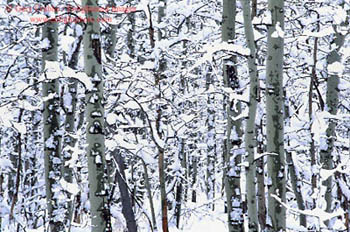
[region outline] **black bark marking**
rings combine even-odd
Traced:
[[[98,63],[101,64],[101,47],[100,40],[98,39],[92,39],[92,47],[93,53]]]

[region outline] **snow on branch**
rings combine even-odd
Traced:
[[[342,158],[341,163],[338,164],[336,168],[330,170],[326,169],[321,169],[320,172],[320,177],[322,181],[328,180],[327,179],[331,176],[332,176],[337,172],[345,174],[348,174],[350,170],[349,159],[350,158],[343,160]]]
[[[274,156],[278,156],[280,155],[276,153],[266,152],[264,153],[256,153],[254,157],[254,162],[263,157],[269,155]]]
[[[190,70],[186,72],[190,72],[194,70],[194,69],[207,62],[212,62],[214,54],[217,52],[222,51],[232,52],[243,56],[249,56],[250,54],[250,49],[244,47],[240,45],[233,44],[226,42],[217,42],[213,43],[204,45],[200,52],[204,53],[202,57],[192,66]]]
[[[73,69],[66,66],[62,70],[58,61],[45,61],[45,70],[41,76],[40,77],[39,81],[52,80],[64,77],[67,77],[76,79],[84,85],[87,90],[92,90],[93,86],[93,84],[91,78],[87,76],[84,72],[73,70]]]
[[[295,208],[293,208],[289,206],[280,199],[277,195],[273,194],[271,194],[272,199],[273,198],[289,211],[292,211],[299,214],[303,214],[309,216],[313,216],[319,218],[321,222],[323,228],[327,228],[327,226],[323,223],[335,217],[343,216],[346,213],[340,208],[331,213],[329,213],[319,208],[315,208],[311,210],[302,210]]]

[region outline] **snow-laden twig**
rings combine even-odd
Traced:
[[[272,199],[273,198],[289,211],[292,211],[299,214],[303,214],[309,216],[311,216],[319,218],[319,219],[323,225],[324,229],[328,227],[323,223],[335,217],[342,216],[346,213],[340,208],[335,211],[331,213],[329,213],[319,208],[315,208],[311,210],[302,210],[290,207],[286,203],[282,202],[280,198],[276,195],[275,194],[271,194]]]
[[[185,77],[186,73],[189,73],[194,70],[201,65],[207,62],[211,62],[215,53],[221,51],[225,51],[234,53],[243,56],[249,56],[250,54],[250,49],[248,48],[244,48],[243,46],[229,43],[225,42],[216,42],[214,43],[208,44],[204,46],[203,47],[202,52],[204,53],[201,59],[198,60],[189,70],[185,70],[183,74]]]
[[[336,168],[329,170],[325,169],[321,169],[320,172],[320,177],[322,181],[324,181],[328,179],[329,177],[334,175],[334,173],[339,172],[339,173],[348,174],[350,170],[350,168],[349,163],[350,159],[348,158],[349,159],[341,160],[341,163],[338,164]]]
[[[260,154],[256,153],[254,157],[254,162],[263,157],[269,155],[273,156],[277,156],[280,155],[276,153],[267,152],[263,153],[258,153]]]

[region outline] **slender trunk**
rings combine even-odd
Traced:
[[[185,171],[178,182],[176,189],[176,195],[175,200],[176,202],[174,216],[175,216],[176,226],[178,228],[180,228],[180,223],[181,213],[183,198],[184,180],[186,177],[186,171]],[[183,139],[181,137],[179,140],[179,158],[181,161],[181,166],[183,170],[186,170],[186,162],[185,147],[185,143]]]
[[[141,160],[144,168],[145,181],[145,185],[147,192],[150,204],[151,212],[152,222],[154,230],[157,231],[157,225],[156,220],[154,207],[153,198],[151,190],[151,186],[150,184],[148,172],[146,164],[143,160]]]
[[[161,200],[162,222],[162,226],[163,232],[169,232],[168,225],[168,206],[166,193],[165,172],[165,162],[164,158],[165,152],[164,148],[161,149],[159,149],[159,156],[158,160],[159,170],[159,178],[160,186]],[[158,89],[159,92],[158,97],[160,100],[161,96],[161,79],[165,77],[163,73],[166,68],[166,63],[163,57],[161,57],[159,63],[158,71],[155,77],[155,85]],[[158,25],[162,22],[165,16],[166,0],[159,0],[160,6],[158,9]],[[159,138],[162,138],[162,132],[160,128],[161,124],[162,113],[161,110],[160,105],[158,105],[157,110],[157,116],[156,125],[157,131]],[[158,41],[162,40],[165,36],[163,32],[159,29],[158,32]],[[162,53],[161,56],[164,56]]]
[[[104,132],[105,134],[103,95],[103,81],[101,61],[101,49],[99,17],[99,12],[92,10],[86,12],[87,23],[83,38],[84,44],[84,53],[85,71],[87,75],[93,81],[93,88],[87,91],[86,96],[87,107],[86,108],[87,132],[86,138],[87,142],[89,192],[91,219],[91,228],[92,232],[112,232],[109,203],[108,199],[109,189],[108,175],[106,170],[105,147],[105,141]],[[97,7],[97,0],[83,0],[83,7]]]
[[[252,10],[251,15],[251,19],[253,19],[257,14],[257,3],[258,5],[257,0],[252,0],[252,8],[251,6]]]
[[[161,201],[162,221],[162,226],[163,232],[168,232],[168,215],[167,210],[168,212],[167,205],[167,201],[165,183],[165,177],[164,164],[165,166],[164,157],[164,150],[160,150],[159,153],[158,163],[159,167],[159,177],[160,183]]]
[[[267,151],[270,155],[268,157],[268,171],[269,177],[268,194],[268,215],[271,223],[269,231],[284,231],[286,228],[286,210],[273,196],[280,198],[283,203],[286,199],[286,172],[284,148],[283,98],[283,69],[284,37],[283,33],[284,25],[284,0],[268,0],[268,10],[270,11],[272,18],[272,24],[268,25],[268,45],[266,71],[266,106],[267,134]]]
[[[128,14],[127,17],[131,26],[128,31],[127,34],[127,49],[128,47],[127,53],[131,58],[135,58],[135,45],[134,47],[135,39],[134,41],[133,35],[135,32],[135,15],[133,14]],[[132,163],[131,170],[131,180],[130,184],[133,186],[132,193],[133,196],[136,196],[137,192],[137,186],[135,177],[134,172],[135,167],[134,163]],[[135,200],[136,199],[132,198],[132,207],[135,207]],[[130,0],[129,2],[131,5],[132,1],[132,0]],[[144,121],[145,121],[143,117],[142,119]],[[145,134],[142,135],[145,136]],[[155,227],[157,226],[155,225],[154,225]]]
[[[125,173],[124,158],[120,152],[117,149],[113,151],[112,155],[117,162],[118,167],[115,171],[116,179],[118,184],[121,197],[122,205],[122,212],[125,219],[127,223],[128,232],[136,232],[137,228],[134,211],[133,210],[133,200],[130,195],[127,183],[126,182]],[[110,25],[110,30],[107,38],[108,44],[107,53],[110,58],[114,59],[115,55],[114,56],[116,44],[116,25]],[[128,52],[131,57],[134,53],[133,48],[132,30],[128,31],[127,45],[129,50]],[[134,19],[133,21],[134,15],[129,13],[128,17],[133,28],[134,26]],[[111,6],[115,6],[114,0],[109,1]],[[107,161],[109,169],[113,166]],[[110,176],[111,170],[108,171]],[[136,194],[136,188],[135,191]]]
[[[313,53],[313,61],[312,74],[310,80],[308,97],[309,105],[308,104],[309,110],[308,115],[310,124],[309,128],[311,141],[310,142],[310,151],[309,149],[311,160],[311,183],[312,193],[315,193],[317,186],[317,172],[316,153],[315,146],[314,133],[312,132],[313,118],[313,87],[315,86],[317,78],[316,74],[317,56],[318,40],[317,36],[314,40]],[[312,204],[311,209],[314,209],[316,206],[316,200],[314,197]]]
[[[256,161],[256,166],[257,186],[258,216],[260,231],[264,231],[266,228],[266,215],[267,211],[266,206],[265,175],[265,156],[263,156]],[[266,149],[264,149],[264,143],[262,139],[263,135],[263,120],[261,119],[257,134],[259,134],[259,130],[260,132],[260,138],[257,142],[257,152],[258,154],[262,154],[264,153]]]
[[[65,226],[59,215],[62,206],[60,205],[58,197],[59,194],[54,194],[55,186],[59,185],[58,181],[61,177],[61,136],[59,132],[60,126],[59,105],[59,84],[58,80],[54,80],[43,83],[43,97],[46,97],[50,94],[54,94],[53,98],[44,102],[43,123],[44,121],[44,146],[45,168],[46,193],[48,212],[48,218],[50,231],[64,231]],[[49,47],[42,50],[42,54],[43,64],[42,68],[45,72],[46,65],[46,61],[57,61],[58,31],[57,22],[46,22],[43,28],[42,38],[49,41]]]
[[[191,158],[192,162],[192,170],[193,170],[191,174],[192,174],[192,187],[191,185],[192,190],[191,201],[195,203],[196,202],[197,202],[196,184],[197,182],[198,166],[198,156],[197,158],[194,154]]]
[[[118,184],[120,192],[122,204],[122,212],[126,220],[128,231],[129,232],[135,232],[137,231],[137,227],[135,217],[131,203],[131,199],[130,195],[126,181],[125,174],[124,160],[122,155],[118,150],[114,150],[112,156],[116,159],[118,167],[116,171],[116,177]]]
[[[256,171],[257,191],[257,195],[258,219],[260,231],[264,231],[266,227],[266,213],[267,213],[265,192],[265,162],[266,164],[265,156],[264,156],[256,160]],[[258,0],[252,0],[251,8],[252,10],[251,15],[251,19],[257,16],[258,4]],[[256,141],[257,143],[257,153],[262,154],[265,152],[264,143],[262,139]],[[263,135],[263,122],[264,121],[260,120],[260,124],[257,130],[255,137],[259,138],[258,137],[260,131],[261,138]],[[261,98],[261,94],[259,90],[259,80],[257,80],[258,89],[256,102],[260,102]],[[258,59],[258,48],[254,40],[255,46],[255,63]],[[248,208],[248,214],[249,212],[249,206]],[[256,29],[256,27],[253,28]]]
[[[106,37],[107,45],[107,50],[106,54],[107,60],[108,61],[112,60],[112,64],[115,57],[115,53],[116,41],[117,41],[116,36],[117,30],[117,26],[113,24],[110,24],[108,30],[109,30]],[[113,182],[113,178],[112,175],[113,169],[117,169],[116,168],[113,164],[112,160],[110,159],[106,159],[106,165],[108,178],[108,182],[111,183]],[[115,7],[115,2],[114,0],[110,0],[108,1],[110,6]],[[114,197],[112,195],[108,197],[111,199]]]
[[[134,44],[135,40],[133,39],[133,35],[135,32],[135,15],[133,14],[128,14],[128,17],[127,15],[130,25],[131,23],[131,29],[130,27],[127,33],[127,44],[128,50],[127,52],[131,58],[134,58],[135,56],[135,48]],[[129,1],[132,2],[131,0]]]
[[[328,127],[326,131],[326,141],[320,143],[324,145],[320,149],[320,161],[322,165],[322,169],[330,170],[334,168],[333,154],[335,138],[335,129],[337,124],[336,120],[332,119],[328,119]],[[339,76],[342,73],[333,73],[332,71],[328,71],[327,85],[326,98],[326,108],[329,113],[333,115],[337,114],[339,99],[339,90],[338,86],[339,82]],[[327,59],[327,67],[337,62],[341,62],[341,56],[339,52],[343,45],[345,40],[345,35],[339,32],[336,32],[333,39],[330,44],[330,48],[335,48],[328,54]],[[331,213],[332,209],[332,201],[333,177],[331,176],[321,182],[326,188],[325,199],[327,204],[326,208],[326,212]],[[329,228],[331,227],[328,220],[326,223]],[[334,26],[336,31],[336,26]]]
[[[110,24],[109,27],[110,27],[108,33],[106,40],[107,38],[107,53],[109,57],[107,58],[114,58],[115,49],[117,40],[116,39],[116,35],[117,29],[116,31],[117,25],[113,24]],[[115,1],[113,0],[109,0],[109,5],[113,7],[115,7]],[[132,32],[128,31],[128,36],[130,32],[131,33]]]
[[[21,178],[22,158],[22,133],[18,131],[17,134],[17,151],[18,155],[17,160],[17,165],[15,184],[15,189],[12,200],[10,212],[10,219],[11,221],[14,217],[14,208],[17,202],[19,193],[20,182]],[[22,108],[21,107],[18,118],[18,123],[21,123],[24,109]],[[1,230],[1,226],[0,228]]]
[[[9,172],[7,184],[8,190],[9,199],[13,199],[15,191],[15,184],[16,172],[17,162],[17,158],[15,154],[16,153],[10,153],[9,156],[11,163],[14,168],[15,169],[10,170]],[[9,203],[11,204],[10,201]]]
[[[187,165],[186,152],[185,148],[186,144],[185,139],[181,137],[178,138],[179,154],[179,158],[181,161],[181,166],[184,171],[184,172],[177,185],[176,194],[176,203],[175,210],[174,214],[177,228],[180,228],[180,220],[182,208],[182,203],[187,201],[187,197],[188,185],[186,184],[188,179],[187,176],[188,172]],[[179,89],[182,96],[186,93],[186,85],[187,85],[185,77],[181,75],[179,83]],[[182,55],[187,55],[187,41],[184,41],[182,45],[182,46],[184,50],[184,54]],[[182,114],[184,110],[185,105],[184,101],[179,104],[180,112]],[[186,24],[189,31],[190,28],[190,23],[189,19],[186,19]],[[186,69],[187,62],[185,61],[183,62],[182,63],[182,67]]]
[[[73,136],[76,132],[76,123],[75,116],[76,118],[77,95],[77,89],[78,83],[73,77],[68,80],[67,92],[63,93],[63,98],[66,100],[63,100],[63,106],[65,113],[65,130],[67,133],[63,141],[63,147],[67,147],[71,148],[64,151],[63,154],[63,160],[64,164],[62,168],[62,174],[65,181],[69,183],[73,183],[73,168],[70,163],[70,165],[66,165],[66,162],[70,160],[73,154],[74,148],[78,140]],[[67,66],[75,70],[78,62],[78,57],[83,37],[84,36],[80,35],[74,46],[75,46]],[[66,220],[66,224],[69,225],[69,231],[71,225],[73,213],[73,202],[72,195],[68,192],[66,192],[68,200],[67,199]]]
[[[240,148],[242,140],[241,120],[234,120],[232,119],[241,113],[241,102],[230,101],[228,97],[226,99],[227,126],[226,133],[226,151],[224,155],[224,161],[225,165],[224,174],[224,183],[226,192],[228,221],[229,232],[238,231],[243,231],[243,208],[240,184],[240,177],[241,171],[238,165],[241,161],[242,154],[239,149],[233,149],[236,148]],[[222,40],[226,42],[235,38],[236,0],[224,0],[223,3],[222,32]],[[240,89],[237,72],[235,64],[236,58],[232,56],[232,57],[224,61],[223,73],[224,77],[224,84],[226,88],[232,89],[232,91],[236,91]]]
[[[215,171],[216,159],[216,146],[215,123],[215,105],[214,107],[215,99],[215,94],[211,93],[208,93],[207,100],[207,125],[208,129],[207,138],[207,144],[208,148],[207,153],[207,173],[206,177],[207,177],[206,181],[207,189],[207,197],[209,201],[213,201],[215,197],[215,177],[216,169]],[[212,71],[211,67],[207,70],[206,79],[206,90],[209,91],[210,87],[214,88],[214,83],[212,75]],[[215,208],[215,203],[213,202],[210,204],[213,211]]]
[[[41,153],[42,155],[41,147],[36,145],[41,142],[41,132],[40,128],[42,117],[41,112],[35,111],[31,111],[31,129],[27,131],[31,131],[30,138],[30,142],[26,143],[27,149],[31,152],[27,156],[26,167],[25,167],[28,172],[27,182],[25,184],[27,185],[28,189],[27,197],[37,196],[38,191],[35,187],[38,180],[36,173],[38,161],[37,160],[42,158]],[[35,213],[40,210],[38,202],[33,201],[27,206],[28,210],[28,218],[32,218],[29,228],[36,229],[39,216]],[[30,80],[30,84],[33,85],[33,90],[37,93],[39,93],[39,87],[37,81],[40,71],[40,62],[38,59],[35,63],[35,68],[31,74],[35,77]],[[35,32],[35,37],[40,37],[41,28],[37,28]]]
[[[188,160],[186,141],[184,138],[179,138],[179,141],[181,153],[179,154],[181,161],[181,165],[184,171],[183,175],[183,179],[181,179],[179,189],[181,186],[181,191],[179,191],[179,195],[183,195],[183,203],[186,203],[188,198],[188,188],[190,168]],[[180,79],[180,90],[182,95],[185,95],[188,91],[188,80],[184,77],[186,76],[181,76]],[[178,204],[177,219],[177,226],[179,229],[180,225],[181,207],[182,203],[181,202]],[[187,45],[188,41],[184,41],[183,43],[183,47],[185,51],[185,55],[189,54],[188,53],[187,49],[188,49]],[[189,32],[191,28],[191,23],[189,18],[186,19],[186,25]],[[181,113],[183,113],[185,106],[185,102],[180,102]],[[189,64],[185,61],[183,61],[181,65],[185,68]],[[189,3],[188,1],[187,4]]]
[[[301,190],[301,182],[298,177],[299,177],[298,173],[297,172],[293,161],[291,152],[286,149],[285,154],[286,152],[286,162],[288,166],[288,170],[290,177],[292,188],[294,192],[299,210],[305,210],[305,206]],[[285,116],[285,120],[286,126],[290,126],[290,122],[289,103],[287,99],[286,92],[284,98],[286,99],[285,102],[284,110]],[[307,227],[306,214],[300,214],[300,225],[305,227],[306,229]],[[286,141],[289,148],[290,145],[290,139],[288,135]]]
[[[317,165],[317,157],[315,143],[314,134],[312,131],[314,117],[313,106],[313,97],[314,93],[313,90],[314,88],[319,92],[317,84],[318,83],[317,76],[317,71],[316,67],[317,63],[318,38],[319,37],[315,37],[313,47],[313,63],[312,70],[309,87],[308,98],[308,110],[309,122],[310,144],[310,148],[309,150],[311,162],[311,192],[313,196],[312,203],[308,208],[311,209],[315,209],[317,204],[315,195],[318,190],[317,178],[319,171]],[[319,94],[320,106],[320,110],[323,111],[324,109],[324,104],[322,99]],[[316,31],[318,32],[320,28],[319,24],[319,20],[320,16],[317,13],[317,18]]]
[[[4,195],[3,191],[4,191],[2,187],[4,180],[3,174],[1,172],[0,177],[0,199],[2,203],[4,200],[3,194]],[[2,217],[0,217],[0,230],[2,227]],[[2,133],[0,133],[0,149],[1,147],[1,139]]]
[[[85,109],[85,99],[84,101],[85,96],[83,96],[79,98],[77,94],[78,100],[77,98],[77,103],[79,103],[76,108],[77,110],[76,116],[77,118],[77,122],[76,131],[79,131],[82,127],[84,123],[85,119],[84,115]],[[74,201],[74,208],[73,206],[74,212],[73,221],[78,224],[82,223],[81,222],[81,210],[82,212],[81,192],[79,192],[75,198]],[[79,186],[82,181],[81,175],[77,175],[76,181]],[[82,165],[78,163],[77,168],[77,173],[81,173],[82,167],[83,169]],[[78,86],[77,90],[79,90],[79,84]],[[77,144],[80,141],[76,141]]]
[[[244,25],[247,44],[251,54],[248,58],[248,64],[250,79],[250,87],[249,110],[248,119],[246,124],[245,141],[245,147],[247,156],[247,160],[249,165],[246,169],[246,175],[247,173],[246,181],[247,199],[248,221],[248,225],[249,231],[258,231],[258,226],[259,224],[258,219],[256,197],[256,168],[256,164],[254,159],[255,149],[257,144],[255,139],[256,137],[255,133],[256,129],[255,123],[257,107],[258,94],[259,88],[258,75],[256,61],[256,52],[254,34],[252,23],[251,21],[250,2],[249,0],[241,0],[243,11]]]
[[[9,172],[7,180],[8,196],[9,200],[9,204],[12,205],[12,202],[10,202],[14,199],[15,191],[16,172],[17,162],[17,158],[15,154],[17,153],[13,152],[12,152],[8,154],[8,155],[12,165],[14,168],[9,170]],[[7,0],[7,4],[10,5],[14,4],[13,3],[13,0]],[[5,87],[5,82],[1,85],[3,85],[3,90]]]
[[[158,147],[159,158],[158,156],[158,165],[159,179],[161,199],[162,228],[163,232],[168,232],[168,208],[166,192],[165,174],[164,147],[160,147],[158,143],[154,141]],[[159,99],[161,98],[161,87],[160,82],[166,67],[165,68],[166,63],[161,56],[158,66],[159,64],[158,69],[154,76],[155,78],[155,87],[158,88],[158,93],[156,97]],[[150,133],[157,133],[157,136],[161,139],[163,139],[161,128],[160,129],[161,124],[162,112],[159,104],[156,108],[156,131]],[[150,44],[153,50],[155,47],[155,38],[154,31],[150,7],[148,4],[149,20],[149,30]],[[160,0],[160,6],[158,10],[158,24],[160,23],[165,15],[165,10],[166,0]],[[158,33],[158,42],[165,36],[159,30]]]

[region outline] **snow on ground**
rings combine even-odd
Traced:
[[[220,220],[218,220],[214,218],[211,216],[206,216],[193,222],[189,227],[182,230],[180,230],[176,228],[169,228],[170,232],[201,232],[210,231],[221,232],[225,232],[229,229],[227,229],[227,225],[225,224]]]

